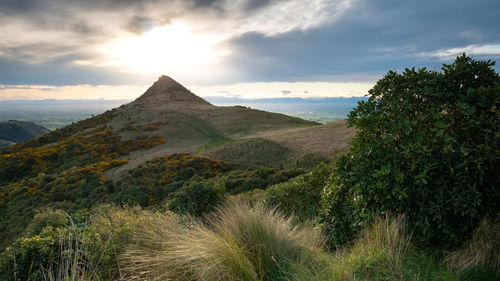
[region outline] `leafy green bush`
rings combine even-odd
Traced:
[[[37,235],[41,232],[44,227],[50,226],[54,228],[62,227],[66,226],[69,222],[68,218],[69,218],[68,214],[64,210],[58,209],[52,209],[48,208],[40,211],[36,213],[32,220],[26,229],[26,237],[31,237]]]
[[[326,184],[330,174],[330,167],[324,164],[321,164],[309,173],[301,175],[288,181],[274,185],[268,188],[263,199],[266,205],[278,207],[277,208],[286,214],[290,215],[294,214],[301,219],[313,219],[319,215],[321,207],[320,205],[321,195],[322,191]]]
[[[500,76],[491,67],[495,63],[490,61],[477,61],[463,55],[450,65],[444,65],[441,72],[424,69],[407,69],[401,74],[391,71],[369,91],[369,100],[361,102],[349,115],[348,122],[356,127],[357,133],[351,143],[350,151],[336,162],[330,186],[323,195],[323,223],[325,232],[332,244],[341,243],[352,240],[357,232],[377,215],[389,212],[405,214],[414,236],[421,244],[434,245],[456,245],[470,235],[482,218],[496,215],[500,210],[499,168],[500,150],[500,110]]]
[[[261,201],[265,194],[265,191],[257,188],[247,192],[234,195],[228,195],[227,200],[245,201],[252,205],[257,203]]]
[[[127,245],[135,243],[133,236],[144,225],[149,225],[154,218],[155,214],[141,209],[139,206],[133,207],[119,207],[112,205],[101,205],[92,209],[86,225],[85,230],[81,238],[81,242],[85,245],[88,252],[88,258],[91,264],[99,268],[99,276],[101,276],[106,280],[117,280],[123,277],[120,271],[120,266],[117,258],[125,249]]]
[[[223,186],[217,184],[209,180],[203,180],[201,181],[192,181],[185,185],[173,195],[172,199],[168,203],[168,208],[173,211],[180,214],[188,214],[199,217],[211,211],[213,211],[216,205],[224,200],[225,191]]]
[[[19,238],[4,251],[0,255],[0,280],[43,280],[43,269],[48,267],[52,263],[58,260],[59,254],[59,239],[61,234],[54,228],[49,226],[42,229],[40,233],[32,237],[26,238]]]
[[[237,194],[250,191],[257,188],[260,189],[264,189],[271,185],[286,181],[291,178],[295,177],[306,172],[302,169],[296,169],[298,168],[280,170],[275,168],[258,168],[260,169],[248,170],[235,170],[224,174],[220,174],[215,180],[224,185],[227,192],[231,194]]]

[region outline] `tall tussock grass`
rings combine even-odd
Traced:
[[[410,245],[411,235],[406,234],[404,218],[399,216],[388,216],[376,219],[372,225],[366,229],[354,245],[330,253],[326,251],[320,233],[312,226],[301,226],[294,224],[294,217],[287,217],[274,209],[270,209],[258,204],[251,205],[241,201],[234,201],[219,207],[202,221],[183,219],[175,215],[156,214],[156,218],[136,231],[134,241],[120,257],[125,280],[240,280],[244,281],[269,280],[305,281],[418,280],[457,280],[440,262]]]
[[[322,249],[322,241],[318,232],[314,228],[298,227],[292,223],[292,218],[288,218],[275,210],[266,208],[259,204],[253,206],[241,201],[233,201],[220,207],[202,222],[188,221],[183,222],[174,216],[165,216],[158,219],[158,223],[146,225],[137,233],[137,244],[121,256],[127,280],[307,280],[300,277],[304,276],[315,277],[319,275],[317,269],[328,268],[328,254]]]
[[[472,239],[468,242],[464,248],[450,253],[445,261],[450,269],[461,274],[477,270],[487,271],[498,276],[500,279],[500,220],[497,219],[495,222],[484,220],[474,232]]]
[[[327,280],[429,280],[454,280],[449,272],[435,260],[424,253],[413,248],[411,242],[411,235],[406,232],[404,217],[387,215],[388,216],[376,218],[372,225],[366,228],[353,246],[342,249],[334,253],[334,260]]]

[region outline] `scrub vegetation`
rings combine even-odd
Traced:
[[[113,130],[107,122],[119,113],[112,111],[30,141],[0,151],[0,280],[266,280],[461,280],[500,280],[500,243],[499,132],[500,78],[491,61],[478,61],[463,55],[439,71],[408,69],[402,73],[388,72],[350,114],[347,122],[357,130],[348,150],[331,162],[319,163],[323,158],[297,156],[289,142],[252,136],[238,140],[225,138],[222,146],[210,153],[241,161],[224,161],[188,153],[162,154],[132,166],[129,156],[148,149],[151,155],[162,152],[170,141],[161,135],[167,124],[148,121],[148,126]],[[270,165],[284,151],[286,162],[303,161],[304,165]],[[209,134],[221,133],[210,126]],[[299,130],[316,130],[313,125]]]

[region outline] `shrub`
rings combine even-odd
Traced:
[[[330,173],[330,169],[326,164],[321,164],[310,172],[311,173],[301,175],[286,182],[280,183],[272,186],[267,189],[264,198],[265,204],[276,207],[286,214],[290,215],[294,214],[300,219],[304,220],[316,218],[320,212],[320,207],[321,193],[327,182]]]
[[[43,280],[43,267],[48,266],[59,258],[59,239],[60,233],[52,227],[47,226],[38,234],[28,238],[19,238],[4,251],[0,255],[0,280],[14,280]]]
[[[192,181],[183,186],[180,190],[176,192],[168,203],[168,208],[173,211],[180,214],[187,214],[199,217],[213,210],[217,204],[223,201],[225,192],[224,187],[209,180],[204,180],[202,181]]]
[[[235,170],[218,176],[216,180],[224,184],[227,192],[231,194],[237,194],[253,190],[254,189],[265,189],[269,186],[275,184],[286,181],[289,179],[304,173],[304,169],[287,169],[279,170],[275,168],[261,168],[253,170]]]
[[[491,67],[495,63],[490,61],[477,61],[463,55],[450,65],[444,65],[441,72],[424,69],[407,69],[401,74],[391,71],[370,90],[368,100],[359,102],[358,107],[351,112],[348,121],[358,129],[348,153],[337,160],[329,188],[325,192],[323,198],[323,226],[332,244],[351,241],[363,226],[369,224],[377,215],[389,212],[405,214],[414,236],[422,245],[455,245],[469,237],[482,218],[496,215],[500,210],[499,168],[500,118],[500,76]]]
[[[26,229],[26,237],[31,237],[37,235],[41,232],[44,227],[50,226],[54,228],[62,227],[66,226],[69,222],[69,216],[64,210],[58,209],[54,210],[54,209],[47,208],[42,210],[35,214],[32,220]]]
[[[228,200],[244,201],[252,205],[256,204],[256,203],[260,202],[265,195],[265,191],[257,188],[247,192],[234,195],[230,195],[228,196]]]
[[[85,231],[81,237],[81,241],[89,253],[88,259],[92,265],[99,267],[99,276],[101,276],[106,280],[117,280],[123,278],[117,257],[123,252],[127,245],[135,242],[133,234],[145,224],[150,224],[154,218],[155,214],[141,209],[141,207],[119,207],[111,205],[101,205],[96,207],[92,210],[86,226]]]

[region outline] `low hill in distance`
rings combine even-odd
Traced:
[[[32,139],[34,138],[50,132],[50,130],[42,126],[40,126],[32,122],[20,121],[14,120],[10,120],[6,122],[0,122],[0,148],[4,147]]]

